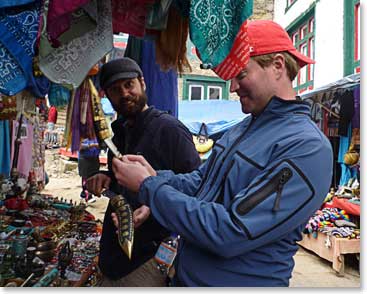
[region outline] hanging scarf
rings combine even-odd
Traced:
[[[187,68],[191,71],[191,68],[186,56],[186,43],[189,31],[188,19],[183,17],[179,14],[175,8],[171,7],[169,13],[167,28],[159,33],[159,35],[156,39],[155,43],[156,49],[156,61],[160,66],[163,71],[168,71],[170,68],[181,73]]]
[[[74,0],[70,1],[60,0],[44,0],[43,7],[40,35],[39,50],[40,56],[45,57],[63,44],[67,44],[72,40],[92,30],[96,29],[97,7],[95,0],[88,3],[91,0],[80,0],[76,1]]]
[[[23,5],[28,4],[35,1],[36,0],[1,0],[0,3],[0,8],[10,7]]]
[[[43,73],[53,82],[61,84],[70,84],[75,88],[79,87],[91,68],[110,51],[112,50],[113,46],[112,22],[111,15],[111,1],[97,0],[97,9],[98,13],[97,20],[97,28],[79,37],[74,39],[66,45],[62,45],[43,58],[40,55],[40,62],[39,66]]]
[[[199,51],[200,57],[203,63],[208,65],[212,68],[216,66],[222,62],[231,50],[235,37],[243,22],[251,16],[253,5],[253,0],[235,0],[231,1],[223,0],[192,0],[190,10],[190,38]]]
[[[48,93],[48,97],[50,105],[59,106],[63,106],[67,105],[70,99],[71,92],[68,88],[64,86],[59,84],[51,83],[50,88]]]
[[[8,8],[4,8],[0,10],[0,54],[1,58],[0,69],[0,92],[9,95],[13,95],[27,88],[37,97],[43,97],[47,93],[49,86],[49,81],[43,76],[35,77],[33,70],[33,58],[35,54],[35,45],[38,32],[39,22],[41,7],[40,0],[27,5]]]
[[[113,28],[113,32],[116,33],[122,32],[133,35],[137,37],[143,37],[145,33],[145,27],[146,19],[148,11],[147,6],[154,3],[154,0],[127,0],[123,1],[117,0],[112,0],[112,10]]]

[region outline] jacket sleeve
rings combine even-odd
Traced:
[[[332,154],[330,145],[324,144],[314,144],[309,151],[301,152],[296,156],[285,156],[272,162],[242,190],[235,195],[231,195],[232,203],[227,207],[219,203],[203,201],[185,194],[170,186],[168,180],[162,177],[149,177],[143,182],[139,192],[139,201],[150,206],[153,216],[168,230],[178,232],[189,242],[220,256],[228,258],[240,255],[269,243],[280,239],[296,229],[301,227],[315,211],[319,209],[330,186],[332,170]],[[314,173],[317,167],[318,172]]]

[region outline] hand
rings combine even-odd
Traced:
[[[150,215],[150,209],[148,206],[142,205],[142,206],[138,208],[133,212],[133,216],[134,228],[136,229],[147,220]]]
[[[111,217],[114,224],[117,229],[118,229],[118,219],[117,214],[113,212],[112,214],[111,212]],[[116,229],[116,234],[118,234],[118,232]]]
[[[111,179],[107,175],[100,173],[97,174],[87,179],[86,186],[88,191],[95,195],[99,197],[101,196],[101,192],[105,189],[108,189],[111,182]]]
[[[144,205],[142,205],[142,206],[136,209],[133,213],[133,217],[134,229],[136,229],[146,221],[150,215],[150,208]],[[118,219],[117,214],[113,212],[111,215],[112,220],[116,228],[118,229]]]
[[[144,157],[140,155],[124,155],[122,158],[123,162],[129,163],[136,162],[140,163],[142,166],[146,167],[151,176],[155,176],[157,175],[156,171],[155,171]]]
[[[112,169],[118,183],[123,186],[134,192],[138,192],[140,188],[141,183],[148,177],[154,175],[155,171],[151,168],[149,164],[146,166],[142,165],[139,161],[130,161],[127,157],[123,157],[123,161],[113,157],[112,164]]]

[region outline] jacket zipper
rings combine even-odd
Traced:
[[[277,193],[276,196],[273,207],[273,211],[279,210],[280,200],[282,195],[282,191],[285,185],[289,180],[292,176],[292,172],[290,168],[286,167],[279,172],[270,180],[268,184],[264,185],[259,191],[257,191],[245,199],[238,205],[237,210],[238,215],[245,215],[255,207],[275,192]]]
[[[224,163],[233,149],[234,147],[238,145],[241,140],[242,142],[242,140],[247,133],[250,128],[254,122],[255,120],[253,117],[252,119],[246,130],[245,130],[243,134],[238,137],[229,149],[227,153],[223,158],[222,160],[222,164]],[[216,175],[212,180],[210,186],[214,186],[214,183],[217,177]]]
[[[232,168],[234,164],[235,161],[233,159],[230,164],[224,174],[221,182],[215,194],[213,195],[215,195],[219,195],[214,198],[216,203],[223,204],[224,192],[224,187],[225,181],[227,177],[229,172]],[[218,194],[218,191],[220,188],[220,193]]]
[[[279,210],[280,202],[281,197],[283,188],[284,188],[284,184],[289,180],[292,175],[292,171],[288,168],[283,168],[281,171],[281,175],[279,181],[277,189],[277,194],[275,199],[273,209],[271,209],[275,212]]]
[[[204,184],[206,180],[210,173],[212,166],[213,163],[217,155],[216,151],[214,149],[213,152],[211,156],[210,160],[208,164],[207,170],[204,177],[201,182],[196,194],[197,195],[199,195],[201,192],[204,186]]]

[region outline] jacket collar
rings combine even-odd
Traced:
[[[273,96],[265,107],[263,111],[260,115],[256,116],[258,117],[264,114],[286,115],[293,114],[299,114],[310,115],[310,105],[306,102],[301,100],[300,96],[296,96],[296,99],[292,100],[285,100],[277,96]]]

